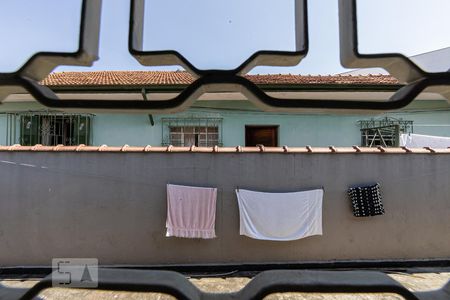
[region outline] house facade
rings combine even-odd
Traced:
[[[411,133],[450,137],[450,104],[438,94],[425,93],[404,109],[374,114],[298,113],[278,113],[261,111],[239,93],[212,93],[203,95],[192,107],[182,113],[159,115],[96,112],[87,114],[58,110],[49,110],[27,95],[9,95],[0,108],[0,143],[7,145],[19,144],[26,145],[42,144],[47,145],[76,145],[81,144],[118,146],[126,144],[136,146],[153,145],[194,146],[253,146],[261,144],[267,146],[329,146],[399,146],[399,134]],[[104,71],[100,72],[73,72],[53,73],[41,83],[51,88],[62,98],[81,97],[101,99],[139,99],[151,101],[158,101],[171,98],[185,88],[193,79],[187,72],[154,72]],[[248,75],[249,79],[259,85],[265,92],[281,97],[301,98],[307,97],[332,99],[385,100],[402,85],[389,75],[328,76],[274,75]]]

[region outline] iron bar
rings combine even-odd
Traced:
[[[437,300],[448,299],[450,295],[450,282],[440,289],[424,292],[412,292],[401,284],[384,273],[373,271],[316,271],[294,270],[276,270],[263,272],[254,277],[244,288],[236,292],[218,294],[201,291],[184,276],[176,272],[168,271],[135,270],[121,269],[110,269],[98,268],[98,283],[97,290],[121,291],[151,293],[161,293],[173,296],[178,299],[190,299],[194,300],[207,299],[230,299],[262,299],[271,294],[293,292],[301,293],[344,294],[358,294],[365,293],[369,294],[390,293],[398,295],[408,300],[420,300],[433,299]],[[6,299],[33,299],[41,292],[46,289],[52,288],[52,278],[51,274],[29,288],[15,288],[0,286],[0,295]],[[69,286],[60,285],[61,288],[72,288]]]

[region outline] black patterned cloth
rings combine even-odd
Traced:
[[[383,205],[381,200],[380,185],[377,183],[372,185],[358,186],[352,187],[348,189],[348,194],[352,204],[353,211],[353,215],[357,217],[366,217],[371,216],[382,215],[385,213]]]

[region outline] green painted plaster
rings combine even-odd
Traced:
[[[375,115],[303,114],[273,113],[260,112],[254,105],[247,101],[199,101],[190,109],[183,113],[168,115],[154,115],[155,126],[151,125],[147,114],[112,114],[96,113],[93,122],[93,145],[107,144],[111,146],[117,146],[126,144],[140,146],[148,144],[158,146],[162,141],[162,135],[161,118],[168,117],[218,117],[223,118],[223,146],[245,145],[245,125],[279,125],[279,145],[298,146],[326,146],[330,145],[341,146],[360,145],[360,131],[357,122],[359,120],[389,116],[414,121],[414,133],[444,136],[450,137],[450,105],[445,101],[414,101],[403,110]],[[0,112],[36,110],[46,108],[36,103],[5,103],[0,106]],[[0,118],[0,144],[4,144],[6,140],[6,115],[2,114]]]

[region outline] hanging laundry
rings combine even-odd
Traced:
[[[282,193],[269,193],[238,189],[236,191],[239,206],[240,220],[240,234],[259,240],[286,241],[296,240],[314,235],[322,235],[322,206],[323,190],[321,189],[298,192]]]
[[[404,146],[410,148],[420,148],[424,147],[439,148],[445,148],[450,147],[450,137],[436,136],[423,135],[415,134],[401,134],[400,139],[400,146]]]
[[[352,204],[353,215],[357,217],[363,217],[381,215],[385,213],[381,198],[380,186],[377,182],[376,184],[365,186],[360,186],[352,187],[348,189],[348,194]]]
[[[217,188],[211,188],[195,187],[167,184],[167,215],[166,226],[167,230],[166,237],[200,238],[207,239],[215,238],[215,222],[216,208]]]

